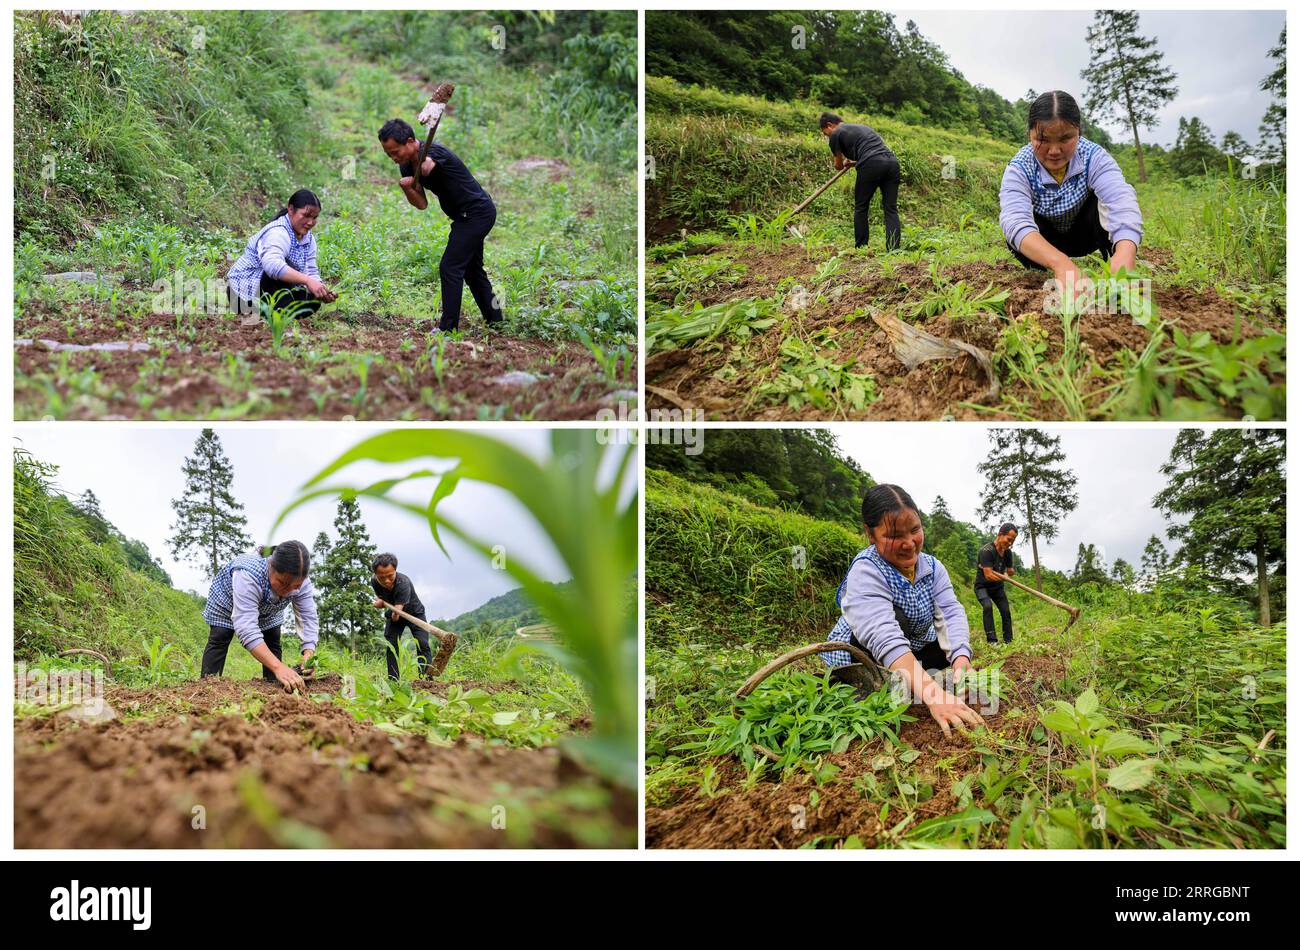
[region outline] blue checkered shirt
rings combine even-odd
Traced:
[[[900,609],[910,623],[902,630],[909,644],[915,652],[939,638],[933,621],[936,613],[933,587],[936,574],[934,557],[925,553],[920,556],[928,561],[929,571],[922,577],[919,569],[916,582],[912,583],[882,557],[873,546],[860,552],[852,561],[837,591],[836,602],[841,609],[852,568],[860,561],[866,561],[879,570],[890,593],[894,606]],[[827,638],[828,641],[849,643],[854,641],[854,632],[843,613]],[[837,651],[822,652],[821,657],[826,664],[833,667],[843,666],[854,662],[848,651]]]
[[[305,239],[299,239],[291,227],[287,214],[282,214],[264,227],[249,240],[243,253],[232,266],[226,277],[227,284],[235,290],[243,300],[254,301],[260,297],[260,285],[263,274],[278,279],[288,267],[313,277],[319,277],[317,262],[317,245],[314,232],[309,232]]]

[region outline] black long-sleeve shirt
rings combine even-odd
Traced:
[[[420,184],[427,191],[435,194],[443,213],[454,220],[466,218],[478,211],[492,206],[492,199],[470,172],[462,160],[449,149],[435,142],[431,145],[428,156],[436,163],[431,175],[420,175]],[[399,168],[401,177],[413,176],[413,163],[403,163]]]
[[[384,588],[373,576],[371,582],[376,596],[392,606],[400,606],[404,612],[422,620],[426,619],[424,608],[408,576],[398,572],[392,589]],[[402,627],[406,625],[406,620],[393,621],[390,611],[385,610],[386,627]]]

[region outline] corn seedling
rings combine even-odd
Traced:
[[[635,786],[637,766],[637,617],[630,605],[629,586],[637,560],[636,452],[626,446],[603,446],[591,433],[579,430],[553,430],[549,457],[543,462],[511,445],[471,431],[444,430],[396,430],[363,441],[316,474],[280,515],[276,526],[295,508],[316,497],[339,495],[372,497],[427,522],[435,543],[444,551],[442,533],[447,532],[488,561],[496,557],[492,545],[446,514],[446,503],[463,479],[493,485],[513,496],[550,540],[572,578],[572,587],[558,588],[518,557],[508,558],[505,567],[559,633],[557,642],[521,645],[516,649],[549,655],[582,682],[594,708],[591,736],[566,742],[572,753],[598,772],[628,787]],[[405,463],[429,458],[458,459],[451,471],[437,473],[424,469],[362,487],[320,487],[325,480],[356,462]],[[427,503],[415,504],[390,496],[391,488],[424,479],[437,480]]]

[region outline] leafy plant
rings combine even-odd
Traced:
[[[779,307],[774,300],[760,298],[728,302],[706,307],[697,303],[691,308],[665,308],[646,313],[646,344],[649,352],[703,342],[707,343],[725,334],[741,339],[746,339],[755,332],[768,329],[778,321]]]
[[[462,430],[407,430],[391,431],[360,442],[316,474],[281,513],[276,526],[294,509],[314,498],[330,495],[371,497],[423,519],[443,552],[442,532],[448,533],[488,560],[496,557],[492,540],[481,538],[444,513],[446,502],[463,479],[496,486],[516,498],[548,538],[573,579],[572,586],[556,587],[517,557],[507,557],[505,567],[558,630],[557,641],[522,647],[549,655],[582,681],[594,707],[592,735],[567,742],[573,754],[607,777],[633,787],[637,768],[637,622],[628,591],[637,559],[637,504],[633,463],[637,454],[627,446],[612,447],[601,444],[590,430],[552,430],[550,456],[544,461],[495,438]],[[361,460],[397,464],[427,458],[455,458],[458,464],[444,473],[420,470],[362,487],[318,487],[329,477]],[[424,479],[437,480],[427,504],[419,505],[391,497],[392,488]]]
[[[846,684],[831,684],[829,671],[820,677],[795,669],[780,678],[764,681],[749,695],[737,700],[733,711],[710,718],[706,726],[685,733],[698,739],[675,746],[673,752],[691,751],[710,756],[735,755],[752,771],[765,760],[781,771],[819,756],[844,752],[855,739],[867,742],[882,736],[896,743],[898,723],[909,720],[906,703],[899,704],[886,687],[859,701],[854,688]]]

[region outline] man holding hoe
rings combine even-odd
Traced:
[[[492,200],[458,156],[441,144],[430,141],[427,154],[417,172],[415,166],[420,158],[421,144],[408,122],[394,118],[385,123],[378,133],[384,151],[399,167],[401,177],[398,183],[408,202],[419,211],[428,208],[427,190],[436,195],[441,209],[453,223],[439,266],[443,312],[439,327],[443,333],[458,330],[464,284],[468,284],[475,301],[489,326],[501,324],[503,316],[484,266],[484,241],[496,221],[496,208]]]
[[[397,557],[389,552],[377,555],[372,565],[372,588],[376,596],[372,606],[377,608],[389,607],[385,620],[385,638],[389,647],[386,653],[388,677],[393,680],[399,679],[398,659],[401,636],[404,630],[409,630],[418,643],[418,667],[421,677],[433,660],[428,632],[401,615],[402,613],[425,621],[425,611],[409,577],[397,571]]]
[[[824,111],[819,118],[819,127],[822,135],[828,137],[835,168],[839,170],[850,165],[856,167],[854,199],[854,225],[855,247],[867,247],[869,235],[869,210],[876,191],[881,191],[885,225],[887,251],[897,249],[901,241],[901,224],[897,209],[897,199],[901,178],[901,170],[897,158],[874,129],[865,125],[844,122],[839,115]]]
[[[992,607],[997,606],[1001,618],[1003,643],[1012,642],[1012,624],[1010,610],[1003,581],[1014,574],[1014,559],[1011,549],[1018,534],[1016,526],[1005,522],[1000,528],[996,538],[982,547],[979,552],[974,584],[975,594],[982,607],[984,630],[988,644],[997,645],[997,640]]]

